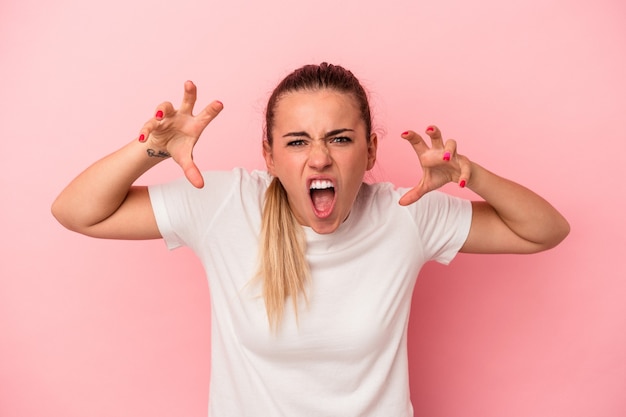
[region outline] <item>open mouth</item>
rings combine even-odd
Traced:
[[[332,211],[335,200],[335,188],[332,182],[328,180],[313,180],[310,185],[310,195],[315,213],[318,217],[327,217]]]

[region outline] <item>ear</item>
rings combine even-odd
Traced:
[[[370,140],[368,144],[368,157],[367,170],[369,170],[373,168],[375,164],[376,159],[377,147],[377,136],[374,132],[370,136]]]
[[[267,140],[263,140],[263,154],[268,172],[273,176],[274,176],[274,164],[271,146]]]

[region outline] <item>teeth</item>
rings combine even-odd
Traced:
[[[310,189],[322,189],[333,188],[333,185],[331,181],[325,180],[313,180],[310,186]]]

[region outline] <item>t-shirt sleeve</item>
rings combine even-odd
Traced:
[[[466,241],[471,226],[472,212],[471,202],[439,191],[433,191],[428,193],[410,207],[412,211],[424,249],[426,258],[448,265]]]
[[[176,233],[175,228],[169,216],[166,192],[167,194],[167,188],[163,183],[158,185],[149,186],[149,194],[153,210],[156,220],[158,228],[165,242],[168,249],[172,250],[185,245],[183,238]]]
[[[194,247],[201,242],[203,237],[220,211],[230,200],[232,195],[241,189],[241,183],[250,177],[244,170],[237,169],[230,171],[212,171],[203,173],[205,184],[202,189],[195,188],[184,178],[169,183],[149,186],[149,194],[158,228],[168,248],[173,249],[183,246]]]

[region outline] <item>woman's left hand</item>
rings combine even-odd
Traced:
[[[468,158],[457,153],[457,145],[455,140],[449,139],[444,142],[440,130],[435,126],[429,126],[426,131],[431,140],[430,148],[421,136],[415,132],[411,131],[404,132],[401,136],[411,143],[418,157],[423,170],[423,175],[418,185],[403,195],[399,202],[402,205],[408,205],[413,203],[430,191],[437,189],[450,182],[456,182],[461,187],[465,187],[471,178],[471,164]]]

